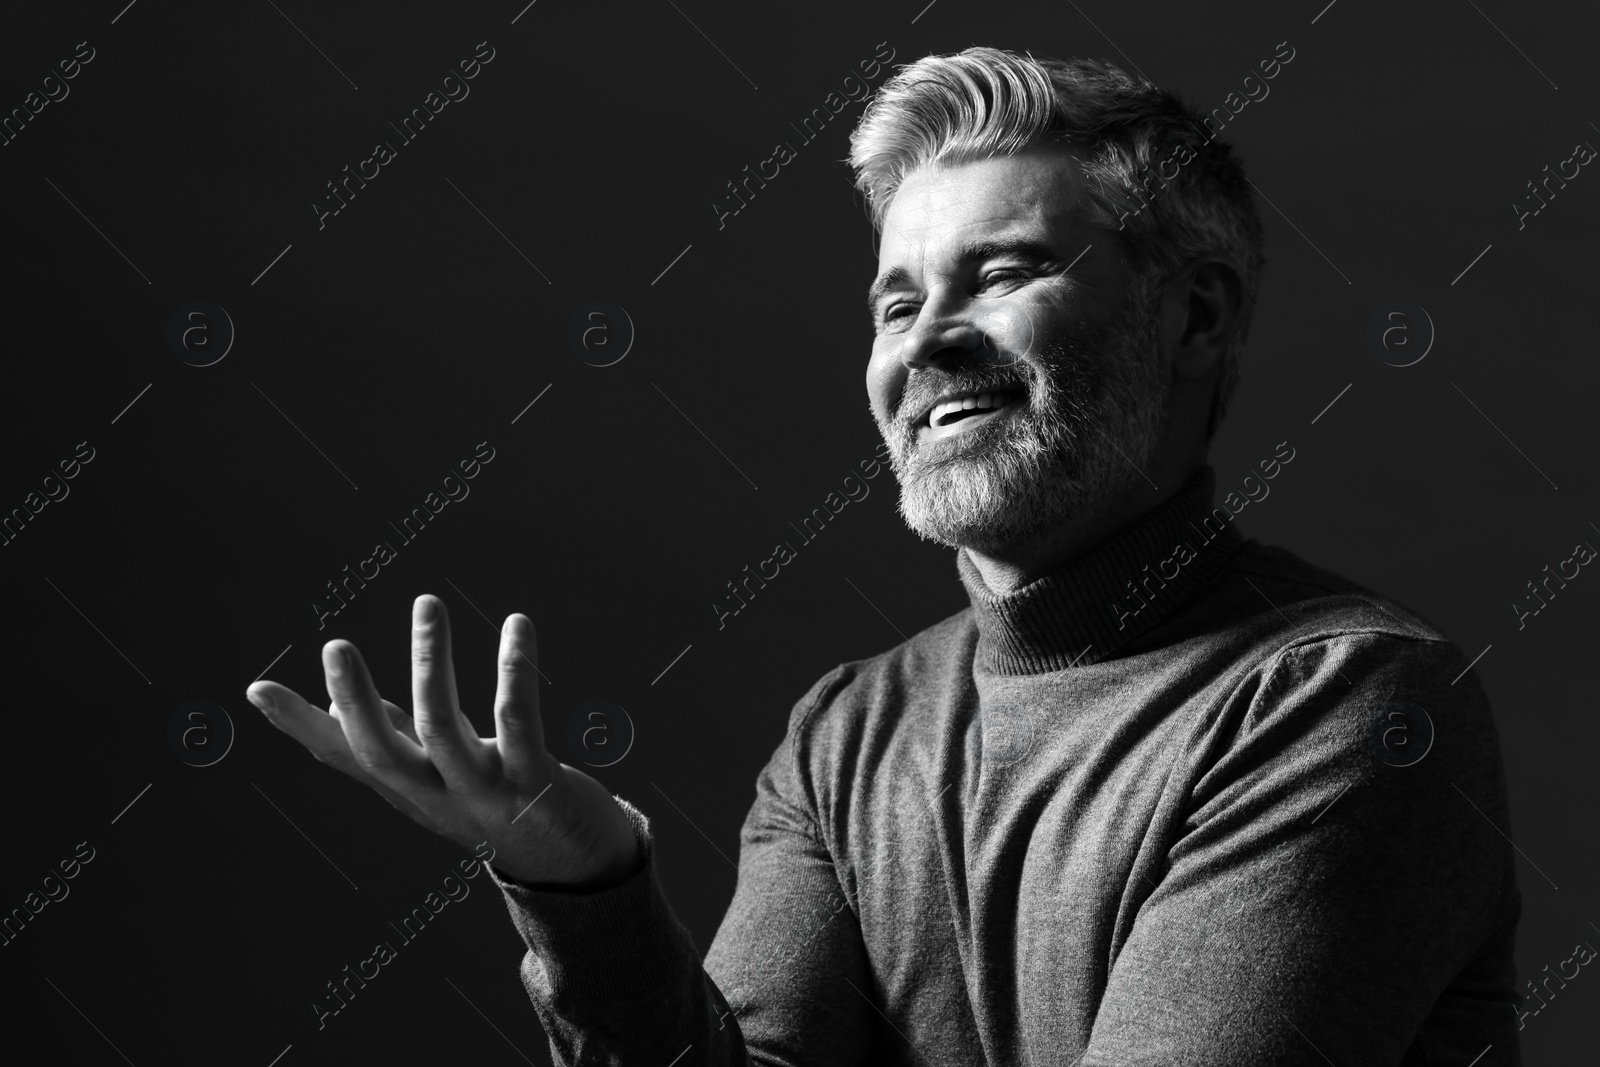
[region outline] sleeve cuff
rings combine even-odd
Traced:
[[[589,891],[532,888],[487,865],[491,877],[502,892],[512,919],[542,973],[549,992],[581,998],[609,997],[628,992],[673,985],[682,978],[686,956],[698,966],[699,956],[687,931],[672,912],[658,879],[648,818],[622,797],[614,797],[634,829],[642,858],[633,876],[615,886]]]

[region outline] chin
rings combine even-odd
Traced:
[[[970,445],[935,462],[920,462],[916,457],[895,471],[901,487],[899,511],[909,528],[921,538],[949,547],[964,547],[984,555],[1003,558],[1023,548],[1066,534],[1107,509],[1118,497],[1142,487],[1143,477],[1129,464],[1128,452],[1140,466],[1147,464],[1160,437],[1160,420],[1147,417],[1161,409],[1155,406],[1145,409],[1145,419],[1108,420],[1124,441],[1121,451],[1103,433],[1078,430],[1069,421],[1057,421],[1049,431],[1026,422],[1005,433],[975,435]]]
[[[1087,496],[1080,481],[1058,471],[1054,477],[1034,477],[1014,463],[997,465],[977,457],[961,462],[944,464],[902,482],[899,511],[909,528],[921,538],[949,547],[964,547],[989,555],[1004,555],[1064,527],[1083,514]]]

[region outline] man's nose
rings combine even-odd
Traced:
[[[912,329],[904,335],[900,358],[907,368],[918,369],[934,366],[946,367],[971,360],[985,348],[985,332],[971,315],[959,309],[934,309],[932,305],[925,305]]]

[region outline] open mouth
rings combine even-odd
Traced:
[[[1026,396],[1022,389],[1006,389],[966,395],[935,405],[930,411],[925,424],[937,438],[961,432],[1020,406],[1017,402]]]

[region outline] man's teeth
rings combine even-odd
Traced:
[[[939,425],[945,416],[969,410],[997,408],[1003,406],[1016,396],[1015,391],[1003,391],[977,394],[940,403],[931,410],[929,418],[930,425]]]

